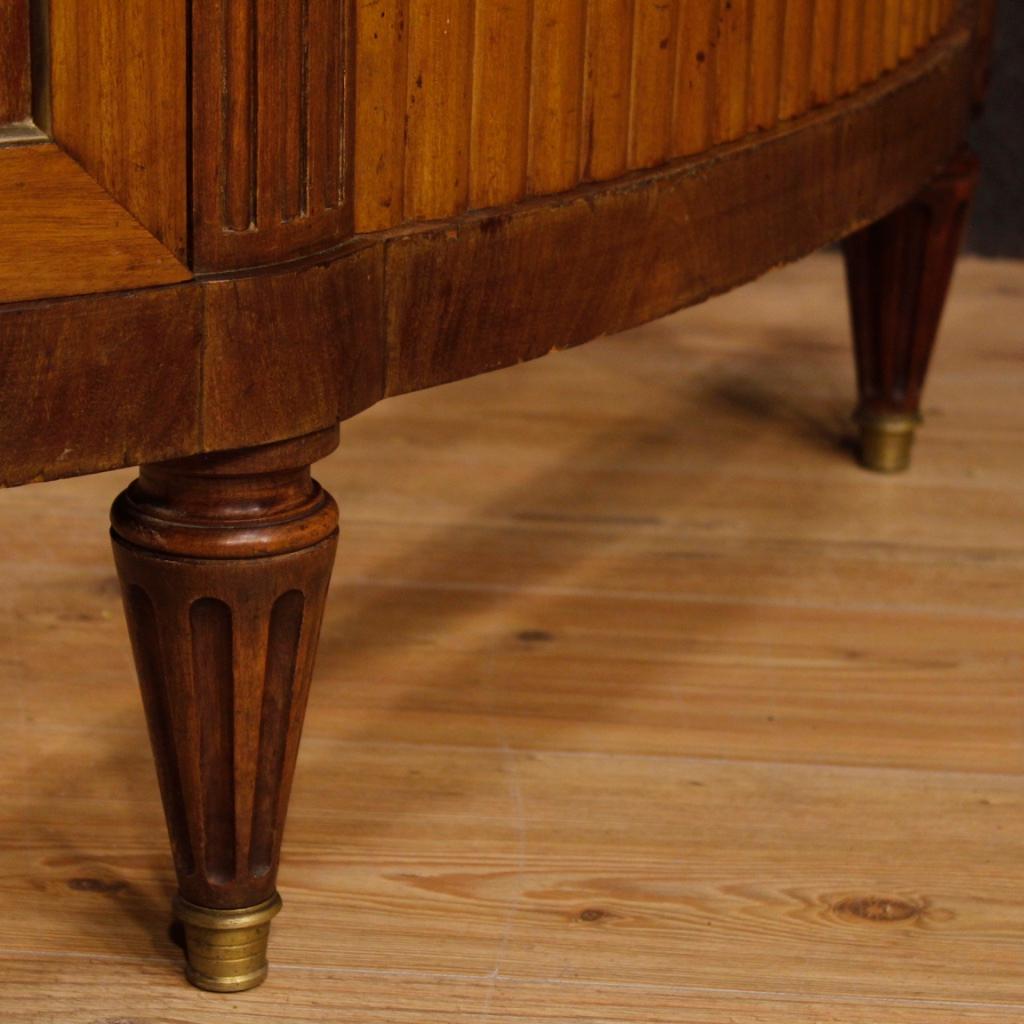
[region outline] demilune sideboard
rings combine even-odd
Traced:
[[[846,254],[858,377],[861,459],[868,468],[893,472],[907,466],[927,367],[977,170],[963,142],[971,112],[983,95],[992,10],[986,0],[4,0],[0,25],[0,484],[12,486],[138,464],[138,479],[113,502],[111,536],[178,880],[175,913],[187,932],[187,977],[204,989],[240,992],[264,979],[270,921],[280,908],[276,878],[290,787],[338,531],[338,510],[309,469],[337,445],[339,423],[384,398],[504,367],[641,323],[744,283],[774,266],[841,239]]]

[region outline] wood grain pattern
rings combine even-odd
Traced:
[[[885,63],[885,6],[883,0],[864,6],[861,28],[862,38],[859,49],[860,53],[860,64],[857,77],[860,84],[875,80],[882,71]],[[929,21],[928,38],[932,37],[938,30],[938,23],[933,27]]]
[[[919,6],[916,0],[902,0],[900,10],[899,53],[901,59],[907,59],[914,54],[916,46],[915,28],[917,11]]]
[[[582,117],[587,4],[584,0],[533,0],[533,29],[530,72],[531,78],[529,131],[526,139],[527,155],[527,194],[540,195],[568,190],[581,181]]]
[[[718,36],[714,67],[714,88],[715,102],[713,118],[713,138],[716,143],[727,142],[740,137],[747,129],[747,102],[751,61],[750,22],[751,0],[723,0],[719,7]],[[801,65],[806,59],[806,54],[801,54]]]
[[[49,6],[51,127],[52,137],[146,228],[181,260],[186,258],[188,225],[187,168],[184,140],[188,131],[187,6],[184,0],[62,0]]]
[[[472,0],[408,0],[408,64],[405,106],[405,211],[410,219],[432,219],[452,216],[466,208],[469,192],[469,132],[471,117],[474,30]]]
[[[679,22],[677,95],[675,103],[677,127],[676,138],[677,153],[684,155],[699,153],[710,146],[712,135],[712,113],[715,101],[713,78],[717,46],[717,10],[715,5],[698,0],[680,0],[682,6]]]
[[[829,47],[828,8],[820,2],[811,5],[787,2],[785,10],[782,57],[782,81],[780,91],[780,117],[790,119],[808,108],[811,102],[812,66],[819,60],[835,60],[834,48]]]
[[[5,307],[0,315],[0,386],[0,435],[4,440],[4,455],[0,469],[0,486],[118,467],[152,458],[170,457],[200,446],[199,404],[200,378],[200,295],[191,289],[157,289],[130,294],[90,296],[65,302]],[[84,264],[88,257],[80,252],[75,257]]]
[[[713,177],[679,171],[656,176],[647,195],[641,195],[632,181],[566,198],[556,206],[525,207],[509,213],[482,215],[389,240],[385,260],[388,314],[388,395],[428,387],[531,358],[648,320],[705,298],[788,258],[772,241],[817,237],[824,243],[848,218],[872,220],[870,212],[851,210],[850,196],[867,196],[887,210],[909,198],[894,187],[898,168],[916,167],[923,178],[958,147],[966,126],[965,76],[970,75],[967,47],[953,70],[935,53],[934,75],[909,83],[889,77],[892,101],[885,116],[852,100],[847,117],[807,140],[807,150],[794,145],[791,133],[770,136],[749,151],[740,148],[716,159]],[[948,96],[947,118],[934,118],[939,93]],[[437,326],[431,336],[422,329],[424,322]],[[644,286],[624,271],[633,267]],[[947,134],[938,140],[934,133],[940,125]],[[769,199],[784,199],[784,209]],[[788,183],[781,194],[776,182]]]
[[[496,0],[378,0],[216,1],[189,8],[184,0],[90,4],[75,0],[55,6],[49,27],[54,138],[134,217],[179,258],[204,271],[256,266],[331,248],[356,233],[439,219],[610,179],[763,130],[865,85],[946,29],[954,10],[931,0],[891,0],[867,8],[828,0],[728,0],[579,0],[512,5]],[[9,70],[6,91],[25,109],[27,84]],[[19,5],[6,30],[23,40],[27,27]],[[27,68],[21,43],[10,42],[11,67]],[[188,236],[188,176],[192,173],[193,237]],[[189,118],[193,131],[192,168],[185,165]]]
[[[897,66],[900,60],[899,43],[900,20],[901,0],[885,0],[883,20],[883,67],[887,70],[891,70]]]
[[[869,84],[947,29],[955,11],[930,0],[881,0],[869,5],[824,0],[535,0],[517,5],[500,0],[382,0],[358,4],[356,56],[359,99],[354,116],[357,171],[354,224],[358,232],[450,217],[467,211],[515,203],[525,197],[564,192],[586,181],[604,181],[766,129]]]
[[[357,246],[326,264],[245,278],[209,282],[203,287],[204,330],[203,389],[200,404],[203,447],[210,450],[238,447],[251,442],[312,432],[364,409],[383,397],[384,370],[383,249],[379,246]],[[301,340],[297,339],[291,310],[302,309]]]
[[[468,1018],[460,1008],[485,1008],[501,1024],[534,1024],[566,997],[564,1012],[587,1024],[613,1020],[627,1024],[719,1024],[730,1015],[741,1020],[756,1006],[758,1024],[790,1024],[798,1015],[835,1024],[877,1024],[876,1008],[819,1000],[754,993],[732,996],[680,991],[667,983],[660,986],[646,985],[644,998],[624,987],[595,982],[578,986],[555,980],[505,981],[435,975],[419,979],[411,972],[385,985],[378,976],[338,969],[325,975],[295,967],[288,972],[289,1007],[297,1022],[329,1021],[333,1024],[420,1024],[426,1006],[437,1024],[463,1024]],[[38,992],[45,988],[49,1003],[60,1016],[51,1018],[54,1024],[94,1024],[96,1013],[117,1013],[126,1002],[155,1014],[174,1014],[196,1024],[217,1024],[221,1018],[181,989],[164,965],[103,963],[103,970],[86,976],[70,960],[26,959],[12,962],[6,971],[11,1024],[38,1024]],[[953,1013],[962,1024],[1014,1024],[1021,1012],[1019,1006],[940,1004],[936,1006],[900,1005],[886,1011],[889,1024],[945,1024]],[[280,989],[247,995],[243,1009],[232,1010],[237,1024],[262,1024],[279,1012]]]
[[[32,111],[32,93],[30,43],[30,11],[29,0],[4,0],[0,12],[0,127],[9,122],[19,122],[29,119]]]
[[[181,357],[171,346],[201,347],[200,378],[158,438],[143,430],[138,445],[121,444],[135,422],[135,406],[114,406],[106,379],[92,371],[95,354],[104,343],[121,297],[67,302],[63,314],[74,318],[82,343],[65,348],[66,370],[83,388],[76,407],[108,410],[94,432],[81,417],[71,419],[79,433],[70,457],[38,459],[35,445],[5,453],[6,483],[101,470],[131,461],[186,455],[205,450],[263,444],[350,417],[385,394],[415,389],[535,357],[652,318],[726,289],[879,218],[911,196],[960,145],[967,116],[974,52],[966,26],[867,91],[775,132],[638,178],[504,211],[364,241],[257,273],[180,284],[162,295],[157,319],[126,320],[129,338],[146,339],[131,350],[110,349],[109,375],[136,381],[142,394],[160,394],[165,366]],[[24,360],[45,351],[53,307],[43,303],[17,311]],[[22,385],[19,377],[0,378],[0,405],[17,409]],[[57,382],[43,378],[34,392],[42,408],[62,394]],[[104,210],[131,219],[79,170]],[[173,263],[167,251],[136,225],[142,239]],[[0,333],[17,309],[0,307]],[[175,303],[196,315],[198,319],[176,320]],[[75,258],[92,270],[82,238]]]
[[[1021,720],[1020,645],[1020,263],[965,260],[950,309],[942,371],[928,401],[940,414],[911,481],[875,481],[838,458],[851,377],[839,258],[826,253],[732,295],[627,336],[435,394],[385,404],[346,427],[344,444],[316,475],[345,496],[345,522],[294,790],[280,880],[287,908],[274,925],[272,981],[228,1011],[241,1023],[330,1024],[535,1024],[539,1020],[657,1024],[803,1024],[1016,1024],[1024,1013],[1020,971]],[[172,873],[104,535],[104,502],[128,473],[0,493],[0,663],[0,819],[0,883],[9,930],[0,958],[5,1018],[15,1024],[87,1024],[125,1017],[222,1024],[225,1004],[184,987],[164,908]],[[986,319],[984,352],[974,344],[979,313]]]
[[[634,7],[632,51],[630,130],[627,165],[631,168],[651,167],[663,162],[673,154],[673,95],[676,73],[676,49],[679,37],[678,3],[661,0],[636,0]]]
[[[863,25],[865,13],[863,5],[847,3],[838,3],[838,39],[836,53],[835,80],[835,93],[839,96],[847,96],[857,88],[859,71],[861,66],[860,49],[864,38]],[[912,6],[918,0],[903,0],[905,7],[909,2]],[[912,49],[906,56],[907,60],[913,53]]]
[[[583,176],[588,179],[604,180],[615,177],[625,172],[629,166],[629,130],[632,104],[633,40],[632,22],[634,7],[633,0],[591,0],[587,10],[587,32],[583,90]]]
[[[750,77],[748,95],[749,114],[748,123],[751,129],[765,130],[774,126],[781,115],[780,100],[784,45],[787,32],[793,32],[785,13],[787,9],[786,0],[761,0],[751,6]]]
[[[811,104],[817,106],[830,102],[836,96],[836,63],[839,46],[840,19],[838,9],[842,0],[816,0],[812,19],[809,82]],[[899,0],[890,0],[890,6],[894,3],[898,4]]]
[[[393,226],[404,218],[406,88],[408,55],[407,0],[356,0],[357,59],[355,67],[355,87],[359,100],[354,110],[356,144],[354,151],[354,177],[355,227],[364,233]]]
[[[239,0],[216,0],[192,8],[193,88],[192,96],[195,266],[204,269],[226,269],[269,262],[322,248],[350,233],[352,223],[350,137],[353,123],[348,82],[353,64],[354,20],[352,4],[338,0]]]
[[[527,3],[511,3],[506,0],[475,0],[475,29],[469,165],[472,169],[469,200],[470,208],[484,208],[506,202],[509,196],[523,196],[526,190],[527,163],[523,143],[529,128],[530,56],[532,44],[531,6]]]
[[[0,300],[6,303],[160,285],[189,280],[189,270],[76,162],[52,143],[0,148],[0,220],[3,224],[3,243],[0,247]]]

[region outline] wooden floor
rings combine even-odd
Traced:
[[[105,533],[106,507],[129,473],[0,492],[0,1019],[6,1024],[205,1024],[215,1022],[713,1024],[1020,1024],[1024,1003],[1024,266],[964,261],[928,395],[927,420],[911,475],[887,479],[858,470],[847,455],[852,379],[839,262],[826,254],[658,325],[490,377],[390,402],[353,422],[318,475],[339,499],[345,525],[296,786],[281,882],[287,909],[274,925],[272,977],[262,989],[239,997],[203,995],[185,985],[167,923],[172,873]]]

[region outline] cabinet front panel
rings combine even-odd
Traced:
[[[767,129],[849,94],[911,58],[951,22],[956,0],[532,0],[356,0],[355,230],[371,231],[417,220],[447,218],[470,209],[502,205],[647,168]]]
[[[196,267],[215,271],[270,263],[327,249],[350,236],[506,205],[647,169],[764,131],[853,93],[910,59],[948,26],[956,0],[570,0],[210,0],[192,6],[193,86],[193,232]]]

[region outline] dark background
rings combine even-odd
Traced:
[[[969,228],[968,245],[975,252],[988,256],[1024,258],[1024,0],[998,0],[991,87],[985,112],[972,133],[972,143],[982,162],[982,176]]]

